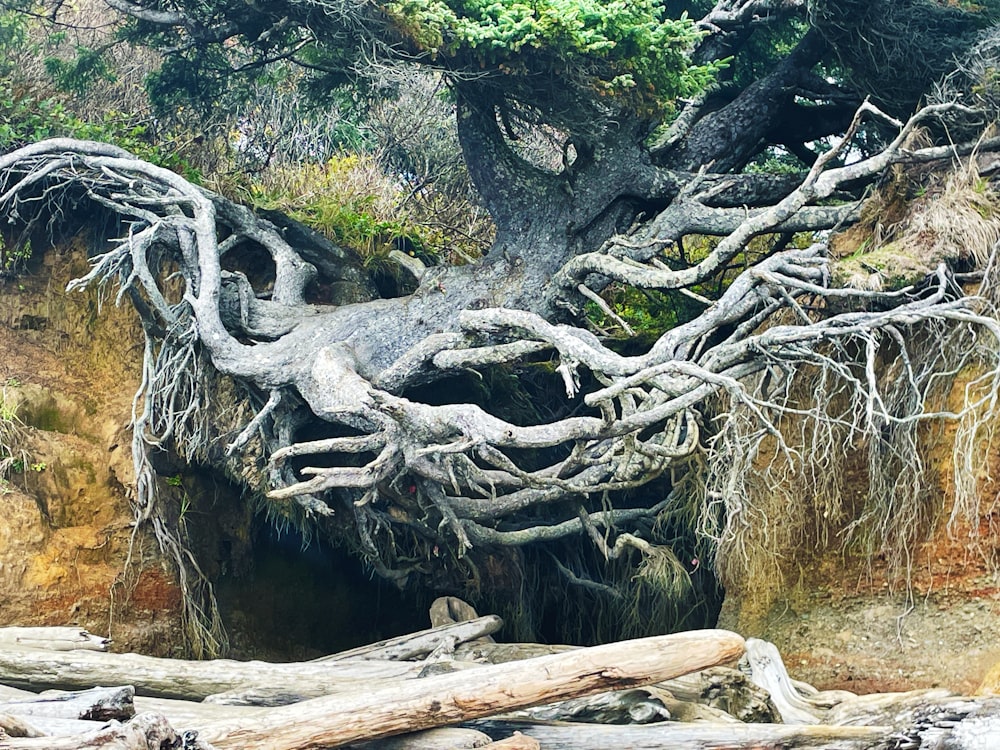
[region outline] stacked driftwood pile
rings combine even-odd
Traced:
[[[0,748],[160,750],[224,748],[286,750],[301,748],[363,747],[369,750],[421,750],[480,747],[579,750],[614,748],[826,748],[845,750],[859,748],[967,750],[1000,746],[1000,698],[968,698],[937,691],[861,696],[839,691],[820,692],[790,679],[774,646],[721,630],[700,631],[584,648],[495,643],[490,636],[502,626],[497,617],[477,617],[458,600],[442,599],[434,604],[431,629],[308,662],[282,664],[220,660],[196,662],[107,653],[107,641],[70,628],[0,628]]]

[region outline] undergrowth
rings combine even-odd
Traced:
[[[23,447],[25,436],[25,425],[18,416],[17,403],[9,391],[16,385],[15,381],[9,380],[0,385],[0,495],[6,490],[7,480],[12,473],[23,472],[29,461],[27,453]]]

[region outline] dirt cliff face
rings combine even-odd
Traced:
[[[942,687],[965,694],[978,692],[1000,694],[1000,505],[1000,461],[994,436],[985,435],[971,458],[953,454],[955,423],[943,423],[927,434],[923,456],[930,521],[913,544],[903,565],[880,554],[870,559],[843,542],[868,489],[863,461],[848,462],[842,500],[849,511],[842,524],[822,541],[816,540],[782,553],[784,584],[762,609],[751,585],[727,595],[721,626],[776,643],[792,676],[824,689],[843,689],[864,693]],[[956,473],[972,468],[978,479],[978,508],[956,508]],[[948,407],[956,412],[973,373],[961,373],[952,386]],[[995,416],[990,429],[995,432],[998,422]]]
[[[173,575],[161,559],[155,543],[142,532],[134,536],[126,488],[133,479],[128,426],[142,348],[141,333],[130,305],[116,309],[111,299],[100,300],[96,292],[64,292],[67,281],[87,271],[86,250],[81,241],[50,251],[23,275],[0,280],[0,381],[5,405],[25,424],[14,465],[0,491],[0,625],[76,625],[112,637],[118,650],[134,649],[158,655],[178,652],[183,648],[178,616],[180,599]]]

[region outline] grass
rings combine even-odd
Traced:
[[[11,473],[23,472],[25,466],[30,465],[27,455],[22,447],[25,435],[25,426],[18,416],[17,411],[17,403],[10,392],[17,385],[16,381],[9,379],[0,387],[0,493],[5,489],[7,479]]]

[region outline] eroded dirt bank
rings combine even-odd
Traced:
[[[5,405],[25,425],[16,464],[0,492],[0,602],[0,625],[75,625],[112,636],[118,647],[160,654],[177,652],[182,642],[178,621],[180,597],[171,571],[160,558],[155,543],[142,532],[134,537],[126,490],[133,477],[128,426],[141,353],[141,335],[131,308],[116,308],[109,300],[100,305],[96,293],[65,293],[65,284],[87,268],[85,247],[79,242],[49,252],[22,277],[0,279],[0,381]],[[125,568],[131,550],[132,564]]]

